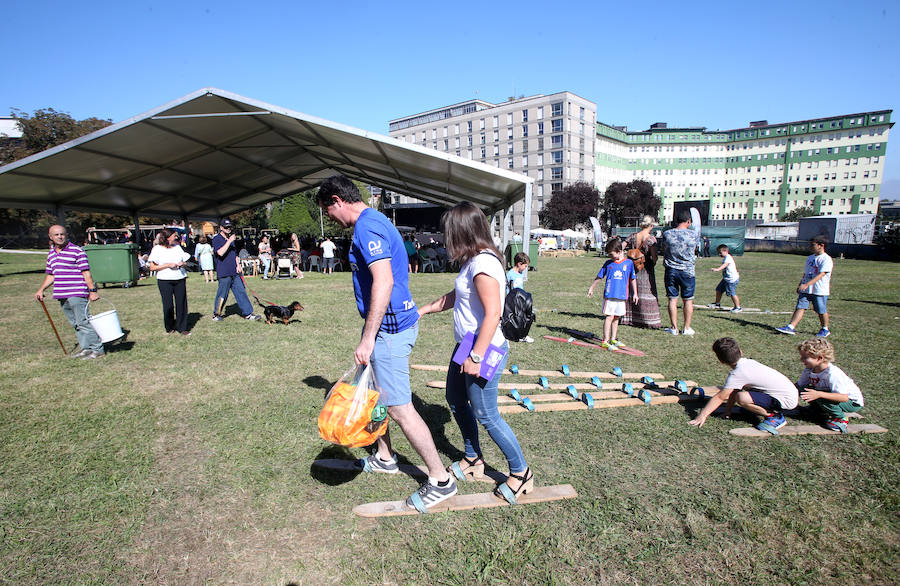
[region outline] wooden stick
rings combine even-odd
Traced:
[[[61,339],[56,327],[49,313],[43,300],[39,300],[39,301],[55,334],[58,341],[60,345],[64,355],[68,354],[64,344]]]
[[[655,379],[665,377],[660,373],[623,373],[622,378],[606,372],[572,371],[568,378],[589,378],[596,376],[601,379],[639,379],[644,376],[648,376]],[[526,376],[535,376],[560,377],[565,376],[561,371],[551,370],[526,370],[520,369],[517,375]],[[447,372],[447,366],[412,364],[411,368],[417,370],[441,372]],[[504,376],[513,374],[508,368],[503,371]]]

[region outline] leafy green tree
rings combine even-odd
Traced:
[[[92,117],[78,121],[66,112],[59,112],[52,108],[37,109],[32,115],[17,109],[11,110],[11,115],[17,122],[23,134],[22,140],[20,144],[9,143],[4,146],[0,146],[0,163],[5,164],[48,149],[63,143],[85,135],[112,124],[111,120],[105,120]]]
[[[599,191],[591,184],[584,182],[577,182],[565,186],[560,190],[553,192],[550,200],[539,213],[539,219],[542,226],[555,230],[561,230],[573,228],[584,224],[596,213],[600,197]]]
[[[813,208],[808,206],[802,206],[794,209],[782,215],[779,219],[779,221],[788,222],[794,222],[799,221],[800,218],[814,216],[815,212]]]
[[[616,182],[611,184],[607,189],[600,203],[600,220],[608,234],[615,225],[624,225],[640,218],[646,214],[657,218],[661,204],[659,197],[655,195],[652,184],[642,180],[635,180],[628,183]]]

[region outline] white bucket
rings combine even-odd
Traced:
[[[110,342],[119,339],[125,335],[121,327],[116,309],[114,309],[94,315],[89,314],[90,301],[86,306],[86,316],[94,329],[103,343]],[[106,301],[111,305],[113,303]]]

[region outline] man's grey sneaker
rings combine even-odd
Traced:
[[[69,358],[81,358],[92,352],[88,349],[81,349],[73,352],[68,355]]]
[[[663,331],[670,334],[675,335],[679,335],[679,331],[675,328],[671,327],[667,328],[666,327]]]
[[[363,471],[368,472],[378,473],[395,474],[399,472],[399,465],[395,454],[392,454],[392,459],[389,461],[384,461],[379,458],[376,452],[365,458],[358,460],[357,464]]]
[[[795,335],[796,331],[789,325],[784,326],[779,328],[776,328],[776,331],[785,334],[791,335]]]
[[[683,330],[682,335],[689,336],[693,336],[695,333],[695,331],[691,328],[687,328]]]
[[[214,314],[212,318],[213,321],[223,321],[224,319],[224,317],[220,315]]]
[[[740,307],[735,307],[729,311],[732,313],[741,313],[743,310],[743,308],[739,306]]]
[[[105,356],[105,352],[90,351],[81,358],[83,360],[91,360],[104,357]]]
[[[830,330],[826,328],[822,328],[816,335],[816,337],[823,338],[827,338],[830,334]]]
[[[721,304],[719,303],[710,303],[708,306],[709,308],[714,309],[721,309]]]
[[[457,486],[452,477],[447,482],[446,486],[432,484],[428,481],[421,485],[419,489],[409,497],[406,501],[407,506],[415,508],[421,513],[425,513],[430,508],[457,494]]]
[[[257,314],[252,314],[245,316],[244,319],[251,321],[257,321],[261,320],[261,316]]]

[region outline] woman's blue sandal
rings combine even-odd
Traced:
[[[534,478],[530,468],[526,468],[525,472],[521,476],[510,473],[509,476],[520,481],[521,483],[518,489],[514,491],[510,488],[506,482],[499,485],[493,492],[495,496],[505,499],[510,505],[517,505],[517,496],[520,494],[526,494],[532,491],[534,486]]]
[[[483,477],[484,473],[485,464],[481,456],[477,456],[472,459],[464,456],[462,460],[453,463],[446,469],[451,473],[459,480],[468,480],[479,479]],[[460,465],[464,461],[468,466],[464,471]]]

